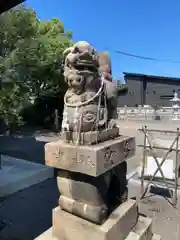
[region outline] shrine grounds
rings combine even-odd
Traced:
[[[53,208],[57,206],[58,194],[56,183],[56,179],[53,178],[40,183],[25,189],[7,197],[0,199],[0,240],[32,240],[51,226],[52,219],[51,218]],[[58,134],[47,131],[36,131],[32,130],[29,131],[18,133],[12,136],[0,136],[0,149],[1,153],[18,158],[26,159],[26,160],[44,164],[44,145],[46,142],[53,141],[58,139]],[[178,201],[177,209],[175,209],[165,200],[161,197],[151,197],[144,200],[140,203],[140,212],[148,216],[153,218],[154,222],[153,227],[153,232],[161,235],[163,240],[175,239],[180,239],[179,227],[180,221],[180,201]],[[119,122],[120,133],[127,136],[136,136],[136,144],[143,144],[143,134],[137,130],[147,123],[149,129],[176,130],[180,125],[180,121],[170,121],[166,122],[160,121],[125,121],[123,120]],[[128,173],[132,172],[139,164],[142,157],[142,149],[137,148],[135,156],[128,160]],[[135,192],[135,186],[131,185],[129,188],[130,193]],[[163,138],[173,139],[174,136],[169,136],[163,135]],[[156,138],[161,138],[161,135],[156,135]]]

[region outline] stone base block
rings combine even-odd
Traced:
[[[127,237],[126,240],[151,240],[153,235],[152,230],[152,220],[149,218],[141,217],[141,215],[138,219],[138,221],[134,228],[132,230]]]
[[[135,201],[130,199],[125,202],[115,209],[106,221],[100,226],[87,221],[73,215],[62,210],[58,207],[53,210],[53,236],[59,240],[63,239],[70,240],[78,239],[79,240],[90,240],[94,239],[101,240],[124,240],[137,222],[138,216],[138,211],[137,206]]]
[[[99,131],[93,131],[81,133],[79,137],[79,135],[78,133],[72,132],[67,132],[61,133],[61,139],[70,142],[70,141],[76,144],[77,143],[77,139],[79,139],[78,144],[83,145],[89,145],[96,144],[100,142],[106,141],[112,139],[113,139],[119,136],[119,128],[116,127],[111,129],[106,129]]]
[[[55,237],[53,237],[52,232],[52,228],[49,229],[45,232],[33,240],[59,240]],[[142,237],[137,234],[138,233],[132,232],[130,232],[130,233],[126,239],[124,240],[126,240],[150,240],[146,238],[140,238]],[[154,234],[153,235],[151,239],[152,240],[161,240],[161,236]],[[61,238],[60,240],[62,240]]]
[[[89,221],[93,222],[97,224],[102,224],[114,210],[118,206],[123,202],[127,200],[128,193],[126,176],[127,172],[127,164],[124,160],[124,162],[120,164],[111,171],[109,171],[97,177],[93,177],[88,175],[62,170],[58,170],[57,177],[58,188],[60,193],[59,205],[61,209],[80,217]],[[83,210],[86,209],[86,211]]]
[[[47,143],[45,146],[45,159],[46,165],[60,169],[81,173],[96,177],[108,171],[134,155],[135,153],[135,138],[133,137],[120,136],[112,140],[110,140],[94,145],[83,145],[85,146],[71,144],[61,140],[54,142]]]
[[[8,195],[12,194],[18,191],[31,186],[38,183],[50,178],[54,177],[54,169],[50,167],[44,166],[44,165],[31,162],[25,160],[19,159],[4,155],[1,155],[2,167],[0,171],[0,197],[4,197]]]
[[[152,240],[161,240],[162,239],[160,235],[154,234],[153,235]]]
[[[46,231],[34,239],[35,240],[59,240],[55,237],[53,237],[52,232],[52,227],[50,228]]]

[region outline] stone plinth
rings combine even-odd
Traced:
[[[106,129],[99,131],[84,132],[80,134],[73,132],[66,132],[62,133],[61,138],[63,140],[67,140],[69,137],[73,143],[76,143],[78,138],[78,143],[81,145],[91,145],[106,141],[110,139],[113,139],[119,136],[119,128],[116,127],[111,129]]]
[[[126,238],[129,233],[136,223],[138,218],[138,212],[136,203],[132,200],[128,200],[122,204],[116,209],[112,213],[106,221],[100,226],[92,223],[81,218],[77,217],[62,210],[58,207],[53,210],[53,226],[52,231],[54,237],[60,240],[62,239],[71,240],[77,239],[80,240],[90,240],[94,239],[101,240],[122,240]]]
[[[65,142],[61,140],[56,142],[47,143],[45,146],[45,159],[46,165],[65,170],[82,173],[96,177],[110,170],[135,154],[135,138],[133,137],[120,136],[120,137],[94,145],[85,145],[83,146],[70,144]]]
[[[161,240],[161,236],[152,233],[152,219],[148,219],[150,218],[140,216],[138,219],[138,221],[134,228],[132,229],[126,238],[123,239],[125,240]],[[59,239],[57,237],[53,236],[52,231],[52,227],[35,239],[36,240],[63,240],[63,238]]]
[[[97,177],[93,177],[85,174],[69,172],[64,170],[59,170],[57,174],[57,180],[58,186],[60,193],[59,204],[62,209],[74,214],[85,219],[93,222],[99,224],[101,224],[116,207],[127,199],[127,183],[126,179],[127,169],[127,164],[125,161],[113,168],[113,171],[109,171]]]

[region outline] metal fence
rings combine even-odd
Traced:
[[[140,107],[142,106],[136,107],[129,107],[125,106],[123,107],[119,107],[117,108],[118,114],[118,119],[123,120],[163,120],[171,120],[175,117],[174,110],[172,107],[163,107],[157,110],[151,107]],[[180,121],[180,108],[178,109],[177,110],[176,115],[179,119]]]

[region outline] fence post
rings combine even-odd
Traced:
[[[147,162],[146,164],[147,158],[147,150],[146,146],[147,142],[147,128],[146,124],[143,128],[144,132],[143,130],[144,134],[144,139],[143,154],[142,164],[141,177],[141,197],[144,193],[144,173],[145,169]]]
[[[176,146],[176,150],[175,165],[175,170],[174,168],[175,172],[175,189],[173,197],[173,204],[176,205],[177,203],[177,192],[178,182],[178,178],[179,168],[178,170],[179,160],[178,162],[179,158],[178,160],[179,156],[179,128],[177,128],[177,133]]]
[[[54,122],[55,129],[58,133],[59,129],[59,122],[58,109],[55,109],[55,113],[54,111],[55,115]]]
[[[124,119],[126,119],[127,115],[127,105],[125,105],[124,108]]]

